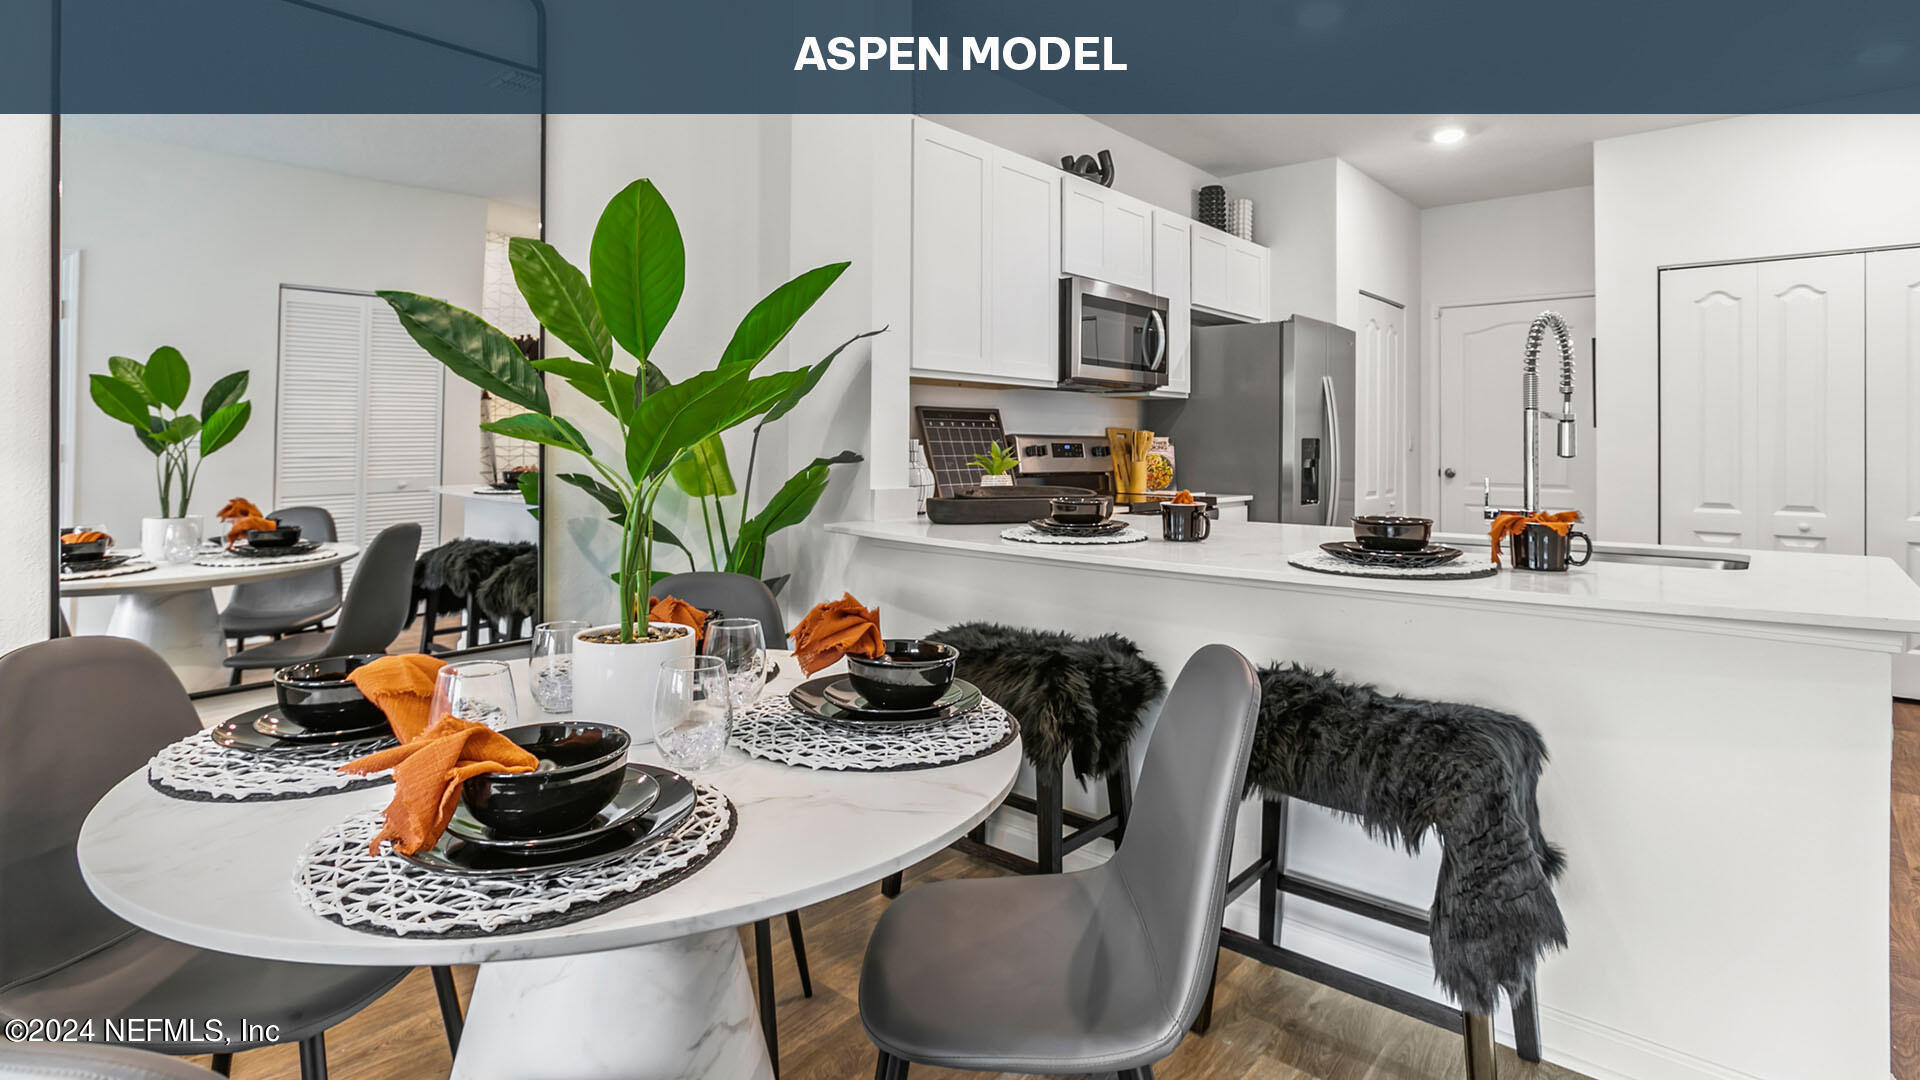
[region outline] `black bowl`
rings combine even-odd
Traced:
[[[1053,497],[1049,502],[1050,508],[1050,520],[1063,525],[1097,525],[1111,518],[1114,500],[1109,496],[1102,495],[1068,496]]]
[[[291,546],[300,540],[302,527],[298,525],[285,525],[269,530],[250,530],[247,534],[248,543],[252,546],[262,548]]]
[[[510,728],[500,733],[541,760],[538,770],[528,773],[487,773],[465,781],[462,800],[477,821],[504,837],[535,837],[567,832],[584,826],[616,797],[624,781],[630,735],[616,726],[581,723],[549,723]]]
[[[281,714],[311,731],[347,730],[377,725],[384,721],[384,714],[346,677],[354,670],[381,657],[375,653],[303,662],[276,670],[274,682]]]
[[[1355,539],[1364,548],[1377,551],[1419,551],[1428,545],[1433,523],[1431,518],[1385,515],[1355,516],[1352,520]]]
[[[79,563],[100,560],[107,555],[109,547],[109,539],[61,543],[60,555],[63,561]]]
[[[954,680],[959,652],[951,646],[934,642],[909,639],[889,639],[884,642],[886,654],[878,659],[846,656],[850,681],[854,689],[870,703],[884,709],[911,709],[929,707],[944,694]]]

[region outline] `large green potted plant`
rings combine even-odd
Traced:
[[[183,411],[192,382],[190,367],[177,347],[163,345],[154,350],[145,364],[123,356],[110,357],[108,374],[93,374],[89,381],[90,397],[103,413],[130,426],[142,446],[154,455],[160,516],[142,518],[141,545],[144,556],[153,561],[169,561],[168,548],[189,552],[198,545],[200,522],[189,516],[189,507],[201,462],[208,456],[234,441],[250,419],[251,404],[244,399],[249,379],[247,370],[233,372],[217,380],[201,399],[199,414]]]
[[[584,715],[606,717],[650,705],[661,662],[695,651],[691,631],[682,625],[649,623],[645,601],[654,573],[657,541],[682,546],[654,516],[657,501],[672,472],[724,432],[770,411],[812,385],[844,344],[817,365],[761,375],[755,370],[850,264],[838,262],[807,271],[775,289],[745,315],[713,365],[675,384],[649,360],[678,305],[685,285],[685,249],[676,218],[652,181],[641,179],[625,187],[605,207],[591,239],[588,276],[545,243],[523,237],[510,240],[509,255],[517,286],[546,331],[577,355],[529,361],[508,335],[468,311],[418,294],[386,290],[380,294],[421,347],[466,381],[530,411],[481,425],[488,431],[553,447],[583,461],[590,471],[551,471],[551,477],[590,494],[620,530],[617,587],[618,622],[584,631],[576,645],[573,672],[576,705]],[[542,374],[562,379],[612,418],[619,445],[596,447],[576,424],[554,410]]]

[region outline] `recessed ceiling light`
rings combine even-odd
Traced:
[[[1462,128],[1455,126],[1450,126],[1437,129],[1433,131],[1430,137],[1433,142],[1437,144],[1447,145],[1461,142],[1466,136],[1466,131]]]

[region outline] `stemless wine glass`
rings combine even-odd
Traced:
[[[163,541],[164,558],[167,562],[178,564],[190,562],[198,552],[202,537],[202,519],[198,517],[184,517],[169,522],[164,526]]]
[[[730,689],[729,699],[731,708],[737,713],[757,700],[764,686],[766,665],[766,648],[763,626],[757,618],[716,618],[707,623],[706,654],[723,662]]]
[[[730,732],[730,697],[725,664],[716,656],[693,656],[664,661],[656,690],[653,718],[655,741],[666,763],[674,768],[696,770],[712,764],[723,752]]]
[[[494,661],[467,661],[447,664],[438,673],[430,715],[432,721],[448,715],[482,724],[498,731],[518,724],[517,697],[508,665]]]
[[[531,696],[541,709],[550,713],[571,713],[573,705],[571,666],[576,636],[590,627],[588,622],[577,620],[563,620],[542,623],[535,627],[530,651]]]

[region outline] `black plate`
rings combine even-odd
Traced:
[[[1367,549],[1356,541],[1341,541],[1321,544],[1321,549],[1330,555],[1358,565],[1412,569],[1439,565],[1457,558],[1463,553],[1460,549],[1430,544],[1420,550],[1399,552]]]
[[[628,764],[622,787],[608,806],[602,809],[593,822],[573,832],[541,837],[504,837],[477,820],[463,802],[458,804],[447,830],[462,840],[475,845],[525,852],[571,847],[594,839],[607,831],[631,824],[635,818],[651,809],[661,797],[660,783],[640,765]]]
[[[933,706],[904,710],[889,710],[860,706],[864,700],[852,689],[849,677],[843,674],[823,676],[804,682],[789,693],[789,702],[799,711],[808,716],[833,723],[864,725],[945,721],[964,714],[979,704],[981,694],[977,687],[961,679],[955,679],[945,694]]]
[[[304,539],[290,545],[266,547],[255,547],[249,544],[237,544],[230,550],[237,555],[254,558],[276,558],[309,553],[319,548],[322,544],[317,541]]]
[[[114,568],[125,564],[136,558],[136,554],[113,554],[92,558],[77,558],[65,560],[63,564],[63,572],[70,573],[90,572]]]
[[[255,726],[255,721],[277,711],[278,705],[271,705],[237,715],[211,729],[208,734],[217,744],[238,750],[253,752],[297,752],[322,750],[357,743],[375,743],[381,741],[392,741],[390,732],[383,728],[363,729],[357,732],[329,732],[323,737],[295,740],[265,733]],[[282,719],[279,723],[291,723]]]
[[[277,704],[251,721],[254,732],[290,743],[309,744],[319,742],[336,744],[380,737],[392,733],[384,715],[378,722],[349,728],[321,729],[310,728],[284,715]]]
[[[1056,535],[1069,536],[1097,536],[1108,535],[1127,529],[1127,523],[1110,519],[1097,525],[1064,525],[1046,518],[1029,520],[1029,526],[1039,531]]]
[[[626,768],[647,772],[659,786],[661,794],[650,809],[625,826],[611,829],[584,843],[560,848],[544,847],[531,851],[471,843],[448,830],[429,850],[400,857],[426,869],[458,876],[498,877],[579,866],[635,854],[667,839],[692,813],[697,798],[693,785],[678,773],[653,765],[631,764]]]

